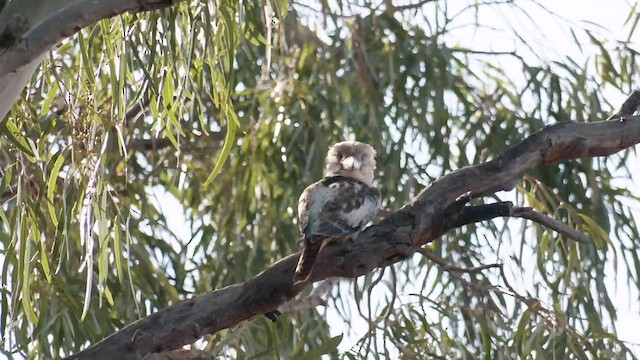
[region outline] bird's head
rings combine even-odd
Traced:
[[[352,178],[363,182],[371,186],[376,166],[375,158],[376,152],[370,145],[356,141],[344,141],[334,145],[329,149],[326,160],[325,176],[342,176]]]

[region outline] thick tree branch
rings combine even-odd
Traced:
[[[625,120],[593,123],[561,123],[549,126],[531,136],[515,147],[489,162],[460,169],[443,177],[424,190],[409,203],[377,224],[368,228],[354,241],[326,247],[319,255],[309,283],[332,277],[354,278],[410,257],[425,244],[433,241],[452,228],[463,225],[479,208],[463,205],[471,198],[511,189],[519,182],[524,174],[537,166],[584,157],[606,156],[640,143],[640,116],[633,116]],[[235,325],[254,316],[272,311],[299,293],[307,284],[293,285],[292,280],[298,254],[294,254],[279,261],[250,280],[192,298],[162,310],[130,325],[71,358],[96,360],[108,358],[135,359],[150,353],[173,349],[193,342],[201,337]],[[497,203],[485,217],[475,214],[478,221],[501,215],[497,208],[511,206],[506,203]],[[468,217],[460,216],[467,211]]]
[[[10,2],[0,14],[0,72],[0,77],[32,61],[48,51],[52,47],[65,38],[74,34],[84,27],[101,20],[128,12],[134,13],[164,8],[174,5],[182,0],[59,0],[37,1],[20,0]]]

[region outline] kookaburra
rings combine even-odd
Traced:
[[[373,186],[374,171],[376,167],[375,156],[375,151],[370,145],[355,141],[344,141],[334,145],[329,149],[325,163],[324,178],[308,186],[300,196],[298,204],[298,218],[300,229],[304,239],[304,249],[299,259],[294,276],[294,283],[304,282],[308,279],[319,251],[330,241],[342,240],[355,238],[369,221],[377,214],[381,204],[381,192]]]

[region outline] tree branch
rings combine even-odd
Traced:
[[[130,325],[75,355],[70,359],[137,359],[150,353],[174,349],[194,342],[205,334],[210,334],[235,325],[254,316],[272,311],[296,295],[308,284],[331,277],[354,278],[395,263],[410,257],[424,245],[433,241],[452,228],[463,225],[472,216],[463,217],[461,213],[476,213],[464,204],[471,198],[511,189],[519,182],[524,174],[537,166],[583,157],[606,156],[640,143],[640,116],[632,116],[625,120],[593,123],[560,123],[547,127],[531,136],[518,145],[489,162],[460,169],[443,177],[424,190],[409,203],[378,223],[368,228],[354,241],[325,247],[318,257],[308,283],[294,285],[292,281],[298,254],[289,255],[250,280],[192,298],[159,311]],[[476,216],[479,221],[490,215],[503,216],[496,210],[507,203],[498,203],[487,216]]]
[[[0,14],[0,69],[0,77],[11,72],[44,54],[52,47],[65,38],[74,34],[84,27],[103,19],[110,18],[128,12],[134,13],[164,8],[177,4],[180,0],[58,0],[36,1],[21,0],[9,2]]]
[[[640,91],[635,90],[629,96],[623,103],[616,113],[610,116],[606,119],[607,121],[611,120],[615,120],[619,119],[623,121],[629,116],[633,115],[640,107]]]
[[[514,217],[519,217],[531,220],[549,228],[567,237],[583,244],[590,243],[591,241],[590,237],[555,219],[549,217],[530,208],[515,208],[513,214]]]
[[[391,0],[387,0],[386,2],[385,0],[386,6],[387,6],[389,11],[394,12],[399,12],[403,11],[419,9],[420,8],[428,3],[438,1],[436,0],[421,0],[416,3],[412,4],[398,5],[399,6],[393,5]]]
[[[173,147],[173,144],[168,138],[160,137],[159,138],[147,139],[132,139],[128,142],[127,147],[128,149],[136,151],[143,150],[149,151],[150,150],[158,150],[169,147]],[[221,141],[225,139],[226,131],[218,131],[216,132],[211,132],[205,136],[209,141]],[[200,147],[194,143],[190,142],[185,142],[185,145],[190,146],[194,148]]]

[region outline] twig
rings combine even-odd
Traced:
[[[437,256],[427,249],[425,248],[421,248],[417,250],[421,254],[426,258],[435,263],[442,266],[443,270],[448,272],[471,273],[477,273],[487,269],[494,268],[502,268],[503,264],[490,264],[469,268],[464,268],[456,266]]]
[[[313,7],[312,6],[300,1],[294,1],[293,4],[302,8],[305,8],[309,10],[314,12],[324,14],[322,15],[328,16],[345,19],[351,19],[355,18],[355,15],[346,15],[334,12],[327,11],[324,7],[323,5],[320,10]]]
[[[131,139],[127,145],[128,149],[137,151],[138,150],[158,150],[169,147],[173,147],[173,143],[167,138],[163,137],[148,139]],[[202,139],[207,138],[208,140],[219,141],[224,140],[226,135],[226,131],[218,131],[216,132],[210,132],[207,136],[203,136]],[[186,144],[194,144],[192,142]],[[194,148],[198,148],[195,145]]]
[[[552,229],[568,238],[584,244],[590,243],[591,241],[590,237],[585,234],[580,232],[557,220],[549,217],[530,208],[521,207],[519,208],[514,208],[512,216],[528,219]]]
[[[619,119],[622,121],[626,120],[626,116],[632,116],[640,107],[640,91],[636,90],[635,89],[623,103],[616,113],[608,117],[606,121]]]
[[[131,107],[126,113],[124,119],[124,123],[128,125],[133,123],[143,112],[150,103],[150,99],[145,93],[145,97],[142,100]]]
[[[502,293],[513,297],[518,300],[522,301],[524,303],[529,307],[534,309],[538,313],[542,312],[548,316],[553,316],[553,313],[543,307],[540,300],[536,298],[530,297],[525,296],[518,293],[510,284],[506,277],[506,275],[503,266],[500,269],[500,276],[505,285],[510,292],[507,292],[503,290],[498,290]]]
[[[151,139],[131,139],[127,145],[127,149],[136,151],[139,150],[159,150],[168,147],[173,146],[173,143],[167,138],[155,138]]]
[[[477,55],[504,56],[517,56],[517,53],[514,51],[497,51],[493,52],[491,51],[475,50],[471,49],[459,48],[455,47],[457,48],[450,48],[449,50],[453,52],[471,54]]]
[[[470,268],[463,268],[455,266],[434,254],[426,248],[421,248],[417,251],[431,261],[442,266],[442,268],[464,284],[465,286],[484,294],[488,290],[494,290],[498,292],[512,296],[526,304],[529,307],[533,307],[537,310],[545,313],[550,314],[548,310],[541,306],[539,299],[529,297],[519,294],[509,282],[506,277],[503,264],[491,264]],[[492,284],[488,286],[480,286],[471,282],[455,273],[477,273],[490,268],[495,268],[499,269],[500,276],[509,292],[501,289],[499,287]]]
[[[419,8],[428,3],[433,2],[438,0],[422,0],[414,4],[409,4],[397,6],[393,6],[390,10],[398,12],[402,11],[411,10]],[[390,4],[391,2],[392,1],[387,2]]]

